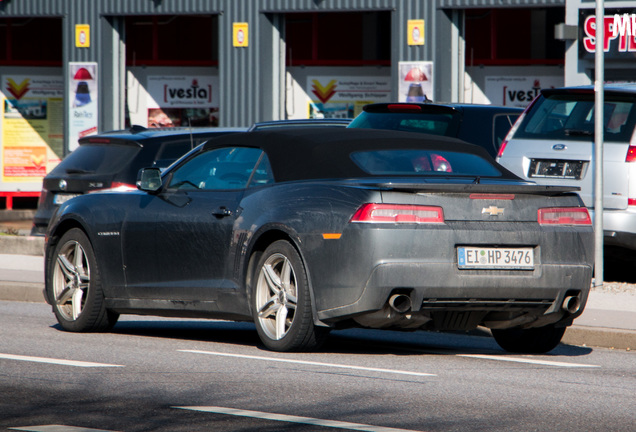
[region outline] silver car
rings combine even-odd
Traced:
[[[594,175],[592,162],[594,150],[594,86],[544,90],[527,109],[509,133],[498,154],[497,161],[505,167],[522,178],[546,185],[580,186],[580,195],[588,209],[594,206]],[[636,250],[636,112],[636,84],[618,84],[604,86],[604,194],[603,198],[604,206],[603,222],[605,245]]]

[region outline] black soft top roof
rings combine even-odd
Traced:
[[[403,149],[416,149],[461,152],[477,155],[495,165],[502,173],[502,178],[519,179],[515,175],[497,164],[483,148],[454,138],[433,135],[386,130],[331,128],[303,128],[269,131],[250,132],[241,134],[226,135],[206,143],[204,148],[209,149],[230,146],[258,147],[264,150],[268,156],[277,181],[289,181],[296,180],[365,177],[371,176],[354,163],[349,154],[358,151]]]

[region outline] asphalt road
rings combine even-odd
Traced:
[[[421,332],[403,333],[362,330],[333,332],[326,346],[318,353],[275,353],[262,349],[251,324],[215,321],[123,316],[111,334],[77,334],[61,331],[47,305],[40,303],[0,302],[0,429],[46,432],[131,431],[317,431],[340,430],[373,431],[592,431],[633,431],[636,408],[636,357],[633,352],[561,346],[548,355],[532,356],[510,355],[500,350],[490,338]]]

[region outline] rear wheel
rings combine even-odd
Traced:
[[[567,328],[563,327],[558,328],[553,325],[549,325],[544,327],[525,329],[492,329],[492,333],[495,340],[500,347],[509,352],[533,354],[547,353],[557,347],[561,340]]]
[[[257,267],[252,299],[254,319],[259,337],[267,348],[276,351],[306,351],[318,348],[323,343],[329,329],[314,326],[313,317],[306,270],[298,253],[289,242],[281,240],[273,243],[267,248],[260,258]]]
[[[53,311],[59,323],[65,330],[78,332],[101,331],[110,329],[117,321],[118,315],[105,309],[99,271],[91,244],[84,232],[79,229],[71,229],[63,235],[54,252],[49,268],[46,287],[48,296],[52,304]]]

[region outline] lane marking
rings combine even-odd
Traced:
[[[462,357],[477,358],[491,360],[522,363],[533,364],[545,365],[552,366],[574,368],[599,368],[599,365],[579,364],[553,361],[513,357],[496,356],[477,354],[456,354],[456,356]]]
[[[5,354],[0,353],[0,359],[23,361],[52,364],[71,366],[80,367],[124,367],[123,365],[119,365],[89,362],[58,359],[39,357],[17,355]]]
[[[377,426],[363,424],[329,420],[308,417],[294,416],[263,412],[211,406],[174,406],[173,408],[195,411],[230,415],[293,423],[313,425],[315,426],[345,429],[369,432],[421,432],[412,430]]]
[[[32,432],[114,432],[116,431],[78,427],[62,425],[43,425],[39,426],[17,427],[8,428],[11,430],[16,430]]]
[[[276,362],[291,363],[307,365],[327,367],[366,371],[417,376],[438,376],[435,374],[398,370],[377,368],[373,368],[357,366],[338,364],[307,361],[256,356],[224,353],[216,352],[193,350],[177,350],[181,352],[220,356],[258,360]]]

